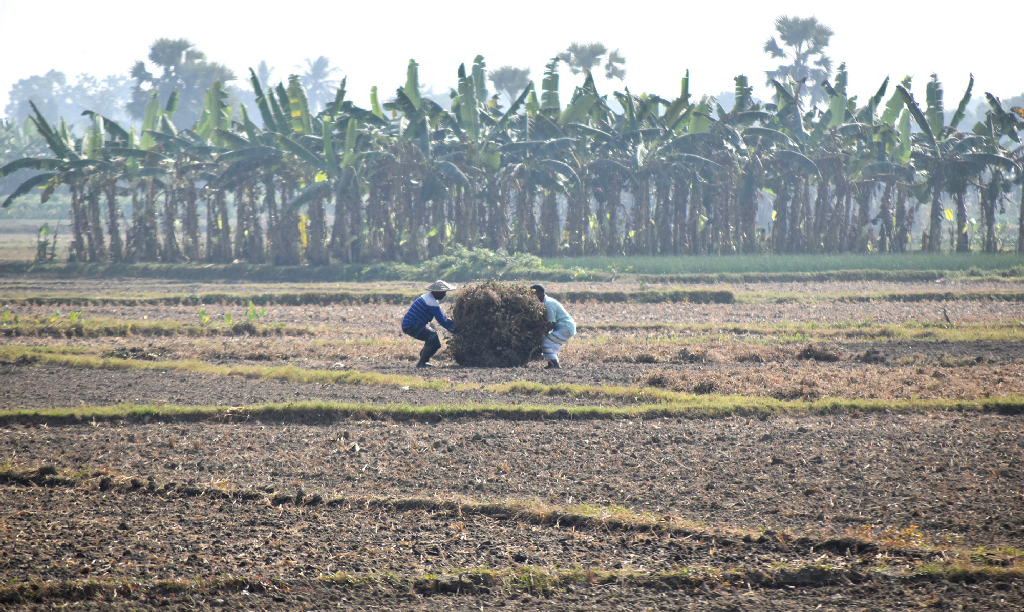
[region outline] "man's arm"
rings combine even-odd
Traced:
[[[431,311],[433,314],[435,319],[441,326],[450,331],[453,331],[453,322],[445,317],[444,313],[439,306],[430,306]]]

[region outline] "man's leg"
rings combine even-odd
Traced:
[[[569,336],[560,332],[550,332],[542,343],[541,350],[543,355],[548,361],[547,369],[559,369],[560,366],[557,355],[560,349],[568,339]]]
[[[424,341],[424,345],[420,353],[419,360],[415,367],[426,367],[430,366],[429,361],[440,348],[441,344],[438,334],[434,330],[427,326],[414,336],[417,339]]]

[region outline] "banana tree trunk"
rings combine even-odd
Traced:
[[[932,181],[931,189],[932,199],[929,218],[930,222],[928,234],[928,250],[931,252],[939,252],[941,249],[941,232],[944,215],[941,200],[940,177],[935,177]]]
[[[235,192],[234,196],[236,217],[234,243],[234,258],[241,260],[246,259],[246,243],[248,234],[250,230],[249,223],[248,201],[245,195],[245,186],[240,186]]]
[[[961,253],[965,253],[970,251],[969,237],[967,233],[966,189],[966,188],[955,190],[954,197],[956,204],[956,228],[957,232],[956,245],[956,252]]]
[[[310,265],[317,266],[324,266],[329,264],[329,252],[326,246],[326,217],[324,200],[320,197],[316,197],[308,204],[309,224],[306,257]]]
[[[71,199],[71,211],[73,234],[72,247],[69,253],[69,257],[70,261],[85,261],[87,257],[87,253],[85,241],[86,225],[86,219],[80,195],[80,188],[75,184],[70,185]]]
[[[271,200],[267,203],[274,208],[276,212],[273,232],[272,253],[274,265],[287,266],[300,266],[301,260],[299,248],[300,244],[299,219],[297,212],[286,212],[282,207],[278,208],[274,202],[274,191],[272,182],[268,187],[268,196]],[[281,190],[281,202],[288,202],[291,197],[291,188],[286,184]]]
[[[198,210],[198,194],[194,183],[190,180],[185,188],[184,194],[185,198],[184,202],[183,253],[185,258],[196,263],[200,258],[200,236]]]
[[[677,176],[672,189],[672,212],[673,216],[672,225],[672,244],[673,242],[672,254],[679,255],[685,253],[687,243],[686,238],[686,217],[687,213],[686,209],[690,191],[690,184],[689,177],[683,178]]]
[[[985,229],[984,248],[985,252],[992,253],[996,252],[998,249],[995,230],[996,223],[995,219],[996,209],[996,203],[1000,196],[1001,192],[999,179],[994,173],[989,182],[980,188],[981,196],[981,207]]]
[[[557,193],[553,190],[546,190],[542,201],[541,220],[542,232],[540,253],[542,257],[557,257],[559,249],[559,241],[561,229],[557,205]]]
[[[503,188],[494,179],[487,191],[492,194],[492,210],[490,216],[490,227],[491,249],[496,250],[504,250],[509,244],[509,194],[507,188]],[[439,233],[440,229],[435,222],[434,230]]]
[[[896,192],[895,223],[894,230],[894,251],[902,253],[908,251],[910,244],[910,230],[917,212],[909,213],[907,206],[907,189],[905,185],[897,183]]]
[[[176,190],[172,184],[169,184],[165,191],[164,222],[164,254],[163,261],[170,263],[177,263],[180,259],[180,250],[175,229],[175,223],[177,216],[177,205]]]
[[[886,181],[880,202],[879,211],[880,228],[879,241],[879,252],[886,253],[891,251],[894,240],[894,227],[892,199],[895,185],[893,180],[891,179]]]
[[[793,195],[790,205],[790,212],[788,216],[788,234],[786,240],[786,248],[785,252],[794,253],[803,252],[802,228],[804,219],[805,204],[808,198],[808,182],[806,178],[798,178],[793,191]]]
[[[116,183],[111,183],[106,190],[108,221],[108,228],[110,236],[110,248],[111,260],[116,263],[121,262],[123,258],[123,246],[117,217],[116,188]]]
[[[102,226],[100,219],[99,190],[90,189],[86,198],[88,212],[89,226],[89,237],[90,261],[105,261],[107,258],[107,251],[105,245]]]
[[[655,200],[656,198],[654,232],[657,238],[656,248],[658,253],[667,254],[672,252],[672,236],[671,213],[670,194],[671,184],[667,176],[663,173],[658,175],[655,181]]]
[[[773,205],[773,220],[771,236],[772,244],[772,250],[776,253],[783,253],[787,252],[787,243],[785,238],[788,234],[789,186],[784,179],[780,179],[778,183],[778,188]]]
[[[342,176],[336,182],[334,191],[335,207],[335,217],[329,246],[330,254],[343,263],[352,263],[352,259],[347,195],[345,187],[346,177]]]
[[[749,162],[739,177],[740,184],[737,196],[738,230],[741,252],[746,253],[755,253],[757,249],[756,222],[757,206],[756,171]]]

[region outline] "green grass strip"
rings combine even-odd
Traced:
[[[302,336],[315,334],[313,328],[286,325],[282,323],[266,325],[245,320],[228,325],[223,323],[185,323],[173,320],[129,320],[102,318],[93,318],[75,321],[54,317],[50,319],[11,320],[0,325],[0,334],[9,337],[41,337],[66,338],[129,337],[133,336],[154,337],[186,336],[191,337],[218,336]]]
[[[965,583],[1006,582],[1024,579],[1024,571],[1017,568],[999,568],[937,563],[907,571],[887,568],[880,564],[855,570],[840,564],[797,562],[765,568],[739,566],[726,569],[717,566],[697,565],[667,571],[599,570],[577,567],[563,569],[516,565],[508,568],[468,567],[440,574],[403,574],[391,572],[372,572],[352,575],[342,571],[317,575],[313,580],[328,586],[373,593],[385,588],[403,594],[471,596],[478,602],[481,594],[499,590],[501,595],[528,594],[556,598],[569,587],[581,589],[606,585],[651,589],[657,592],[694,590],[707,585],[745,585],[749,588],[768,588],[799,587],[803,589],[865,582],[874,573],[884,574],[887,582],[908,585],[920,582],[946,580]],[[273,595],[277,601],[289,602],[289,592],[308,592],[312,587],[310,578],[297,579],[286,576],[269,577],[261,574],[248,576],[206,576],[191,578],[159,578],[142,581],[131,579],[113,580],[105,579],[47,581],[13,580],[0,587],[0,602],[44,604],[50,602],[91,600],[109,603],[118,599],[128,602],[168,598],[175,603],[189,596],[204,599],[217,595],[236,596],[244,590],[246,605],[260,605],[263,597]]]
[[[824,399],[808,402],[732,396],[687,396],[678,393],[680,400],[661,403],[641,403],[630,405],[592,405],[568,406],[544,404],[509,404],[494,402],[475,402],[414,405],[399,403],[378,404],[311,401],[257,404],[239,407],[229,407],[221,405],[189,406],[170,404],[144,404],[86,405],[63,408],[13,408],[0,410],[0,424],[26,423],[77,424],[86,421],[150,420],[187,421],[213,420],[218,421],[251,420],[315,423],[327,423],[350,419],[384,419],[432,422],[442,419],[477,418],[481,417],[514,420],[574,420],[663,417],[697,419],[715,419],[735,417],[759,418],[878,414],[925,414],[943,412],[1016,415],[1024,412],[1024,396],[1010,396],[974,401],[953,400],[891,401],[860,399]]]
[[[1024,340],[1024,321],[968,322],[912,321],[890,324],[880,324],[870,320],[853,321],[752,324],[620,323],[580,323],[577,330],[590,331],[652,332],[660,335],[656,338],[636,337],[627,339],[634,343],[648,343],[671,342],[665,335],[682,334],[675,342],[687,345],[710,340],[770,340],[774,343],[804,343],[814,341],[856,342],[909,340],[918,341],[1017,341]],[[580,338],[575,341],[605,340],[598,338]]]
[[[79,355],[47,352],[34,347],[4,346],[0,349],[0,360],[59,365],[79,368],[121,370],[156,370],[179,371],[222,376],[238,376],[249,379],[266,380],[282,380],[298,383],[346,384],[405,387],[421,389],[450,390],[452,385],[446,381],[430,381],[420,377],[385,374],[370,372],[305,369],[290,365],[280,366],[223,366],[195,360],[145,360],[106,358],[94,355]]]
[[[480,389],[498,394],[558,397],[621,404],[617,406],[562,407],[512,406],[501,404],[458,404],[453,407],[402,407],[397,411],[444,416],[466,414],[468,405],[471,412],[493,412],[542,415],[546,413],[589,415],[594,411],[609,415],[665,414],[682,416],[719,418],[732,415],[769,416],[780,414],[835,414],[855,412],[928,412],[952,410],[968,411],[977,410],[1011,413],[1019,413],[1024,399],[1011,395],[975,401],[957,400],[895,400],[823,398],[812,401],[790,401],[764,397],[728,396],[713,394],[690,394],[650,387],[631,387],[610,385],[548,384],[530,381],[519,381],[482,386],[473,384],[453,385],[445,380],[429,380],[419,377],[344,370],[340,371],[305,369],[292,366],[221,366],[193,360],[167,361],[146,361],[54,352],[32,347],[0,346],[0,360],[96,369],[181,371],[220,376],[237,376],[259,380],[275,379],[298,383],[349,384],[449,391],[463,391]],[[317,404],[312,406],[332,406],[337,404]]]

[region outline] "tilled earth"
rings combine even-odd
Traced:
[[[314,410],[289,416],[172,418],[157,416],[75,422],[9,418],[0,422],[0,598],[6,609],[227,609],[616,610],[1024,609],[1021,542],[1024,537],[1024,416],[1011,414],[952,412],[722,419],[514,417],[411,418],[400,413],[340,414]],[[1024,393],[1022,347],[1016,342],[839,342],[819,344],[808,359],[800,342],[687,340],[685,360],[671,361],[681,347],[663,336],[640,341],[628,331],[586,330],[566,346],[566,370],[548,373],[537,364],[508,370],[459,369],[443,357],[432,371],[413,370],[407,356],[415,350],[389,329],[401,306],[338,306],[328,319],[323,308],[273,308],[269,317],[318,328],[317,336],[292,338],[16,339],[102,355],[133,347],[162,360],[197,359],[217,364],[287,363],[312,368],[344,368],[447,379],[462,390],[437,391],[391,386],[304,384],[171,370],[97,370],[25,363],[0,364],[0,410],[125,403],[236,406],[318,399],[371,405],[499,403],[594,404],[574,397],[484,390],[481,386],[513,381],[659,388],[781,398],[982,398]],[[623,316],[680,323],[770,320],[934,320],[943,308],[927,303],[820,303],[807,305],[572,305],[577,319],[613,323]],[[1019,304],[972,302],[949,305],[946,316],[978,323],[1020,321]],[[195,309],[136,306],[86,316],[187,319]],[[638,350],[656,355],[655,363],[629,362]],[[964,574],[941,569],[958,565],[991,569]]]

